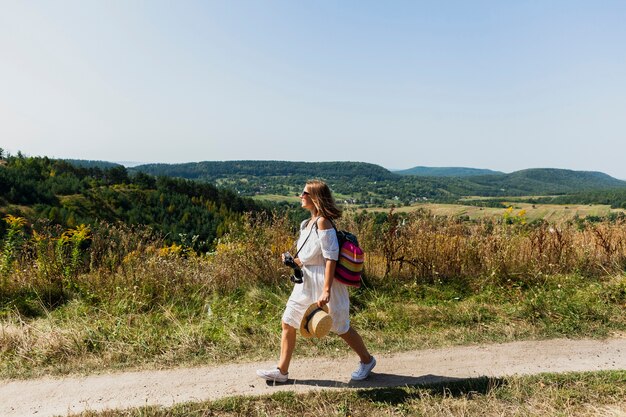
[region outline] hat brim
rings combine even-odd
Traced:
[[[300,332],[303,337],[308,338],[314,338],[312,337],[322,338],[328,334],[332,325],[332,319],[329,314],[329,309],[327,305],[323,306],[320,311],[316,312],[313,316],[309,318],[312,313],[319,308],[317,304],[313,302],[307,309],[303,317],[300,328]],[[323,311],[327,316],[317,321],[317,324],[315,329],[315,333],[309,332],[308,326],[309,322],[313,322],[317,315]]]

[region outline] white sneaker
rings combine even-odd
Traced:
[[[370,374],[372,370],[376,365],[376,360],[372,355],[372,360],[367,364],[360,362],[358,369],[351,374],[352,380],[356,380],[358,381],[366,379]]]
[[[288,374],[283,374],[278,367],[270,370],[257,370],[256,372],[259,377],[266,380],[276,382],[283,383],[288,381]]]

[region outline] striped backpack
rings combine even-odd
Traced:
[[[361,283],[361,277],[364,266],[364,260],[365,256],[363,251],[359,245],[356,236],[344,230],[337,230],[333,222],[333,226],[336,231],[340,249],[339,256],[336,266],[335,273],[335,278],[347,286],[360,287]]]

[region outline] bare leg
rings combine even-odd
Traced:
[[[282,321],[282,325],[281,348],[280,357],[278,367],[283,374],[287,374],[292,356],[296,343],[296,329],[293,327],[283,322]]]
[[[372,361],[372,357],[366,347],[361,337],[357,331],[350,327],[348,331],[340,336],[358,355],[362,363],[367,364]]]

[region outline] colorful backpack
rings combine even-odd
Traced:
[[[336,231],[339,244],[339,257],[336,265],[335,274],[335,278],[347,286],[360,287],[361,283],[361,276],[363,271],[365,255],[358,243],[356,236],[344,230],[337,230],[333,222],[333,226]]]

